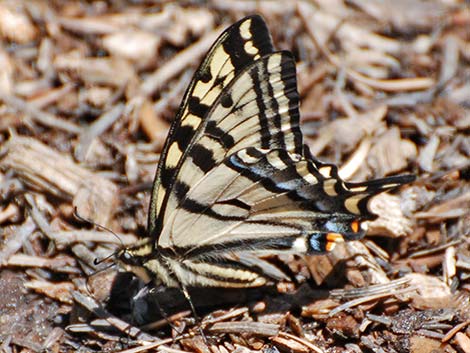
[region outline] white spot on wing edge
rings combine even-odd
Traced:
[[[367,190],[367,186],[353,186],[355,187],[344,188],[352,192],[363,192]]]
[[[330,196],[336,196],[337,194],[336,190],[335,189],[335,185],[337,181],[334,179],[326,179],[323,184],[323,188],[326,194]]]
[[[313,185],[318,183],[318,181],[316,177],[309,172],[307,166],[306,168],[306,163],[299,163],[297,164],[296,165],[296,170],[299,175],[308,183]]]
[[[246,20],[248,21],[243,22],[240,26],[240,34],[242,38],[246,40],[250,40],[252,37],[252,33],[250,29],[251,25],[251,19]]]
[[[259,52],[259,50],[254,46],[252,41],[249,41],[244,44],[244,50],[249,54],[253,56],[256,56]]]
[[[166,193],[165,188],[161,185],[158,186],[156,205],[156,209],[160,211],[163,203],[164,197]]]
[[[237,154],[245,163],[252,164],[258,162],[259,158],[251,156],[248,154],[246,149],[242,150],[240,150]],[[257,149],[261,151],[263,150],[259,149]]]
[[[280,67],[282,54],[280,53],[274,53],[269,57],[268,62],[267,68],[269,73],[278,72],[280,72]]]
[[[278,153],[268,153],[267,155],[267,159],[270,164],[277,169],[281,170],[286,168],[287,165],[279,158]]]
[[[330,166],[326,166],[322,167],[318,169],[321,174],[325,177],[327,178],[331,177],[331,175],[332,167]]]

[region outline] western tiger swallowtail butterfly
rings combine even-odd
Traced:
[[[295,61],[289,51],[275,51],[265,22],[259,15],[244,18],[226,29],[215,42],[194,75],[170,129],[155,176],[149,209],[147,237],[118,253],[118,262],[126,269],[133,272],[147,282],[180,288],[189,300],[187,287],[252,287],[264,285],[270,279],[266,272],[246,260],[246,256],[281,253],[314,254],[332,250],[336,242],[361,238],[365,231],[362,222],[377,217],[369,209],[369,200],[375,195],[413,180],[413,176],[403,175],[356,183],[345,182],[339,177],[336,166],[317,161],[304,143],[299,125],[299,96],[297,91]]]

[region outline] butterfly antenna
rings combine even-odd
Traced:
[[[74,207],[74,211],[73,213],[76,218],[81,221],[88,224],[93,226],[101,230],[106,231],[110,233],[117,238],[121,245],[121,248],[124,248],[124,244],[122,240],[115,232],[108,228],[92,221],[83,217],[78,213],[77,208],[78,207]],[[99,260],[95,258],[93,262],[95,264],[93,265],[98,265],[107,260],[115,256],[117,252],[116,250],[115,252],[104,258]]]

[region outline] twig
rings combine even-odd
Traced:
[[[71,133],[77,134],[81,132],[81,128],[78,126],[72,123],[59,118],[51,114],[38,109],[35,105],[15,96],[7,94],[0,92],[0,100],[15,110],[23,113],[34,119],[38,122],[46,126]]]
[[[158,69],[152,74],[147,77],[138,90],[142,95],[147,96],[152,95],[161,89],[167,82],[189,66],[206,53],[210,46],[215,40],[225,27],[226,26],[220,26],[202,38],[191,46],[182,51]]]

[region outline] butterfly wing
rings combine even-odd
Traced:
[[[270,36],[264,20],[258,14],[244,18],[227,29],[213,45],[195,74],[184,96],[183,101],[172,125],[163,150],[155,178],[150,205],[148,225],[149,235],[157,240],[165,222],[165,216],[176,207],[175,199],[182,197],[191,183],[186,183],[179,177],[185,174],[180,170],[198,169],[204,172],[210,166],[203,165],[202,160],[208,153],[203,144],[197,142],[204,132],[218,137],[227,146],[231,144],[231,135],[226,135],[217,126],[218,119],[223,117],[213,112],[208,120],[209,111],[213,108],[214,102],[218,99],[221,106],[226,102],[219,98],[221,94],[246,67],[262,57],[273,52],[273,48]],[[192,151],[200,152],[200,158],[193,163],[186,157]],[[300,129],[294,133],[301,139]],[[270,140],[264,139],[264,145],[268,144]],[[293,106],[299,102],[292,102]]]

